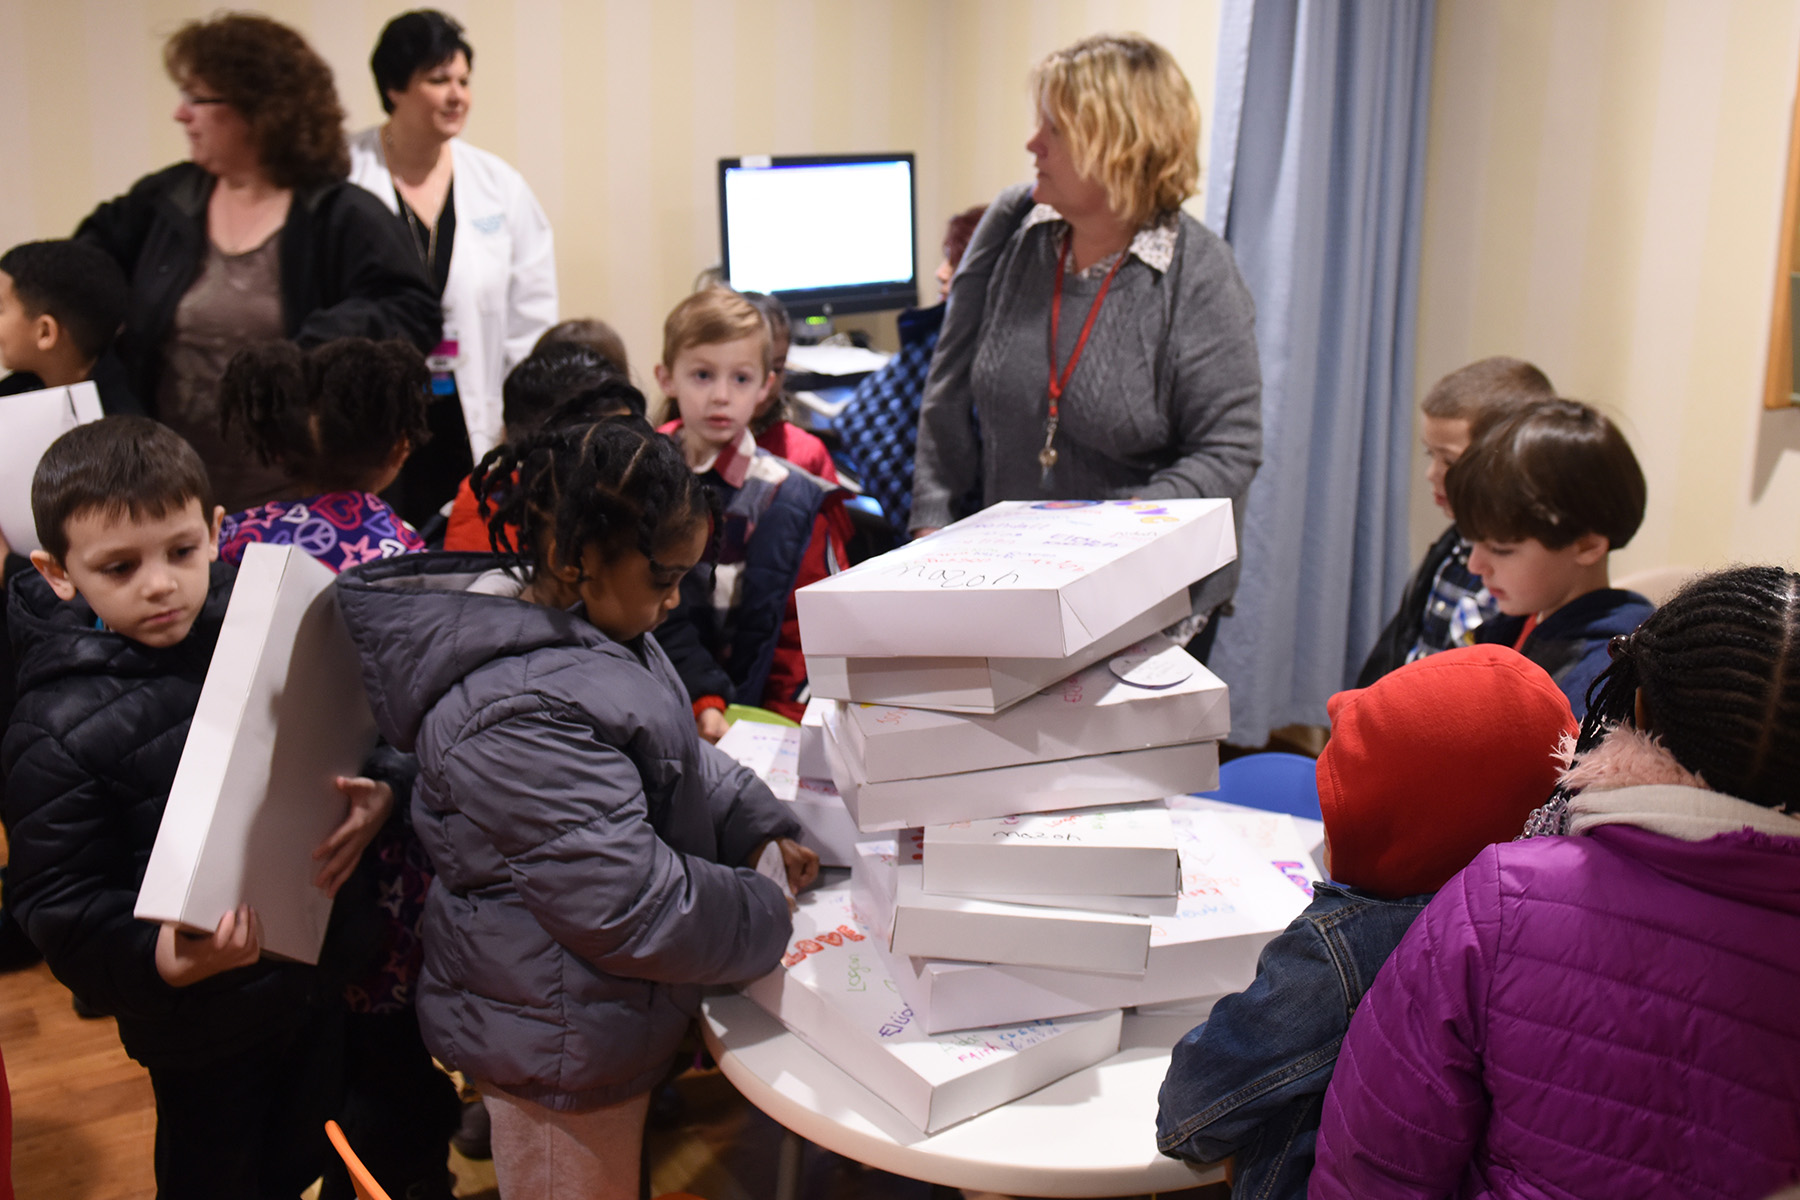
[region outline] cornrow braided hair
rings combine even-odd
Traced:
[[[1690,582],[1658,608],[1635,633],[1612,640],[1612,663],[1587,691],[1588,708],[1576,747],[1576,758],[1593,749],[1617,726],[1637,723],[1638,696],[1642,695],[1646,727],[1685,769],[1717,791],[1782,812],[1800,812],[1800,575],[1775,567],[1741,567],[1703,576]],[[1560,786],[1547,804],[1531,814],[1523,837],[1567,832],[1567,792]]]
[[[653,559],[657,548],[703,519],[716,525],[718,499],[689,469],[676,442],[657,433],[638,416],[620,416],[585,425],[549,426],[526,438],[498,447],[485,456],[471,477],[471,488],[489,528],[490,542],[496,552],[508,557],[514,573],[545,570],[561,563],[580,563],[581,554],[563,548],[595,547],[604,562],[630,547]],[[507,527],[517,527],[516,541]]]

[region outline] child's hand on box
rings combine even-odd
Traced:
[[[704,708],[696,715],[697,729],[700,737],[710,743],[717,744],[729,729],[729,723],[722,712],[712,708]]]
[[[796,893],[815,882],[819,873],[820,861],[816,852],[791,839],[781,838],[774,841],[780,851],[787,876],[789,890]],[[772,843],[766,842],[759,844],[751,855],[747,865],[756,868],[765,848]]]
[[[173,987],[185,987],[226,971],[254,964],[260,959],[261,925],[255,911],[246,904],[240,904],[237,909],[223,914],[213,935],[183,931],[172,923],[164,923],[159,932],[155,950],[155,964],[161,977]]]
[[[350,800],[350,809],[342,823],[313,852],[314,860],[325,860],[313,881],[328,897],[335,898],[336,893],[353,872],[362,855],[386,821],[393,808],[394,793],[388,784],[363,777],[336,777],[335,785]]]

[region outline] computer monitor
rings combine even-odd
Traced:
[[[910,307],[917,303],[914,158],[911,153],[721,158],[718,175],[722,258],[725,278],[736,290],[768,292],[780,298],[796,318]]]

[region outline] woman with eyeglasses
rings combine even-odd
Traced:
[[[470,78],[474,52],[458,22],[438,10],[424,9],[403,13],[382,28],[370,65],[387,120],[350,138],[351,177],[401,219],[443,305],[444,337],[433,358],[433,440],[426,456],[411,462],[401,480],[409,505],[422,501],[434,510],[450,499],[476,459],[503,439],[501,382],[557,318],[557,291],[552,230],[524,176],[500,158],[461,139],[472,106]]]
[[[174,116],[186,133],[190,160],[151,174],[83,220],[75,235],[114,256],[130,278],[133,296],[119,346],[135,388],[157,417],[194,444],[208,470],[218,503],[238,512],[273,499],[288,486],[280,466],[260,461],[240,439],[220,429],[218,382],[233,352],[249,343],[286,338],[306,348],[341,336],[405,339],[428,353],[438,342],[441,318],[435,294],[402,229],[372,196],[346,182],[350,164],[331,70],[297,32],[263,16],[230,13],[181,25],[164,47],[164,65],[180,92]]]

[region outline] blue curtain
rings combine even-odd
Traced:
[[[1213,118],[1207,222],[1228,240],[1257,305],[1257,332],[1263,376],[1264,461],[1248,497],[1242,556],[1244,567],[1232,614],[1222,619],[1211,665],[1231,687],[1234,743],[1261,745],[1273,728],[1292,723],[1325,723],[1325,699],[1351,681],[1398,598],[1408,571],[1414,341],[1434,0],[1225,0]]]

